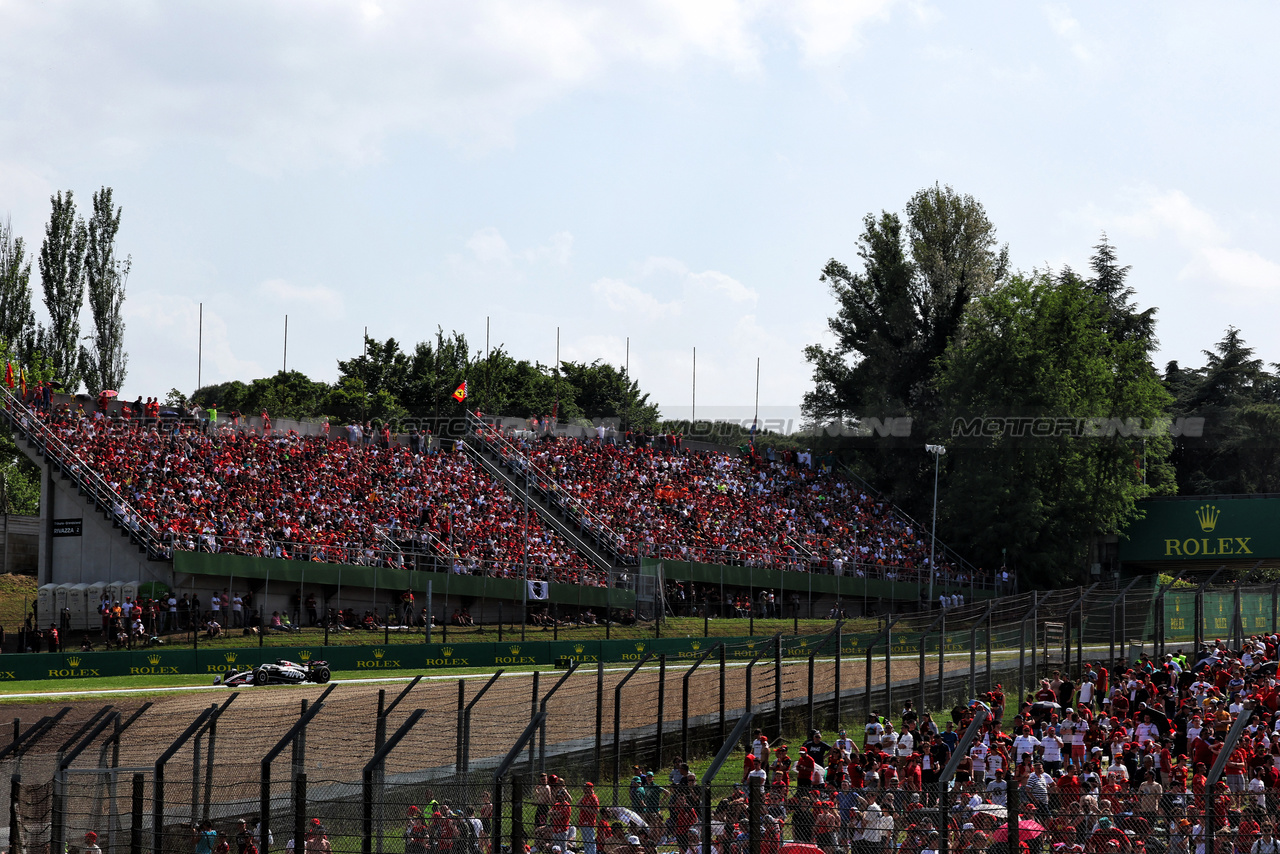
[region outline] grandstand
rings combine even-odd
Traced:
[[[662,610],[662,581],[717,579],[722,603],[743,588],[797,589],[802,574],[810,613],[825,613],[833,603],[873,599],[917,602],[928,579],[929,539],[891,506],[856,483],[798,460],[772,462],[727,451],[690,451],[640,435],[615,443],[557,433],[540,435],[469,415],[458,438],[411,449],[408,435],[337,437],[324,426],[235,418],[211,423],[196,416],[134,417],[125,405],[110,404],[86,414],[73,397],[22,401],[5,391],[6,419],[23,441],[18,444],[45,471],[40,562],[40,583],[89,583],[121,577],[194,588],[193,574],[263,579],[263,595],[291,595],[293,583],[270,591],[267,581],[297,578],[274,566],[306,561],[308,577],[326,584],[325,566],[375,568],[368,591],[348,582],[343,596],[378,606],[379,592],[420,586],[404,573],[431,571],[491,579],[537,579],[557,587],[605,589],[607,607],[634,608],[637,595]],[[989,580],[948,560],[939,565],[937,581],[941,592],[989,593]],[[551,600],[583,602],[561,590]]]

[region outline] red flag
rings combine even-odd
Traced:
[[[11,389],[15,387],[15,382],[12,367],[12,363],[8,362],[7,364],[5,380],[7,386]]]
[[[468,386],[467,381],[464,380],[457,388],[452,395],[458,402],[463,402],[467,398],[468,390]]]

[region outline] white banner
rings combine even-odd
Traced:
[[[534,600],[544,600],[548,599],[549,587],[548,582],[533,580],[527,581],[528,591],[528,598]]]

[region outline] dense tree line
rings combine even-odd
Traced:
[[[1103,235],[1084,275],[1072,270],[1013,272],[979,201],[938,185],[916,192],[902,214],[867,215],[858,244],[859,265],[851,267],[832,258],[821,272],[837,302],[829,324],[836,345],[807,347],[814,382],[804,401],[804,412],[857,472],[922,521],[931,518],[935,460],[922,446],[941,443],[938,536],[983,567],[1009,565],[1037,584],[1075,583],[1100,559],[1099,542],[1137,516],[1137,501],[1152,495],[1280,492],[1280,376],[1267,370],[1232,328],[1193,370],[1171,362],[1162,374],[1154,365],[1155,309],[1137,307],[1115,249]],[[911,418],[909,436],[892,437],[848,428],[894,418]]]
[[[337,362],[338,376],[333,384],[317,381],[295,371],[247,382],[234,381],[200,388],[191,398],[198,404],[255,415],[264,409],[274,416],[301,419],[327,418],[340,423],[418,418],[435,419],[457,415],[462,405],[452,396],[461,384],[467,383],[467,409],[526,418],[555,418],[561,423],[589,423],[596,419],[618,419],[631,429],[652,430],[657,428],[658,408],[623,371],[599,361],[588,364],[563,361],[558,367],[514,358],[500,346],[486,353],[471,351],[465,335],[438,329],[433,339],[418,343],[408,352],[394,339],[366,338],[364,353]]]

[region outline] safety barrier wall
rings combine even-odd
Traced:
[[[415,643],[327,647],[318,644],[298,647],[190,649],[155,647],[133,651],[106,651],[16,654],[0,657],[0,683],[8,681],[156,675],[213,675],[254,668],[257,664],[282,659],[302,662],[325,660],[332,671],[409,674],[426,670],[471,667],[547,666],[565,658],[584,663],[623,663],[666,654],[670,659],[692,659],[724,642],[730,659],[749,659],[764,650],[766,658],[772,658],[774,638],[758,636],[732,638],[650,638],[639,640],[570,641],[514,641],[503,643]],[[808,657],[822,641],[825,635],[782,636],[783,658]],[[875,632],[842,635],[841,650],[843,656],[863,655],[876,636]],[[913,655],[920,651],[920,636],[915,633],[903,633],[892,638],[892,655]],[[947,634],[947,652],[968,651],[969,632]],[[925,640],[925,651],[937,651],[937,633]],[[820,647],[822,657],[834,656],[834,643]],[[978,631],[979,646],[986,646],[986,632]],[[877,649],[883,654],[883,642]]]

